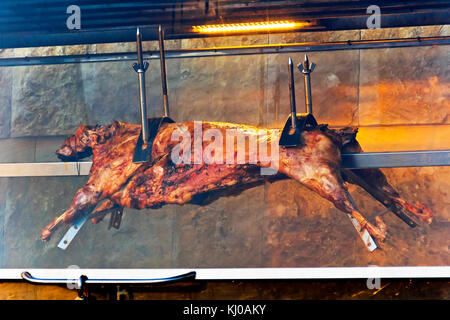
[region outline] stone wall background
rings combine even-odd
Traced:
[[[86,224],[66,251],[55,247],[65,230],[60,230],[48,244],[39,240],[40,230],[69,205],[76,190],[84,184],[86,177],[0,178],[0,267],[62,268],[75,264],[87,268],[252,267],[306,267],[392,265],[449,265],[450,171],[449,167],[431,168],[400,168],[384,170],[390,181],[408,201],[419,200],[431,206],[437,215],[434,224],[410,229],[393,215],[386,215],[389,235],[382,249],[368,254],[347,218],[325,200],[293,181],[279,181],[252,188],[235,195],[221,197],[207,205],[189,204],[182,206],[169,205],[157,210],[126,210],[120,231],[107,231],[107,221],[97,225]],[[312,76],[314,113],[319,122],[337,126],[360,126],[359,140],[366,151],[383,151],[450,148],[449,53],[445,46],[430,47],[308,53],[309,58],[318,65]],[[31,162],[58,161],[54,154],[66,135],[72,134],[80,124],[110,123],[114,120],[139,123],[137,76],[128,61],[90,64],[0,68],[0,162]],[[178,121],[202,120],[234,122],[281,128],[289,113],[287,74],[287,57],[291,56],[296,64],[303,59],[304,53],[167,60],[167,68],[171,116]],[[449,35],[448,25],[411,28],[265,35],[168,41],[166,49],[320,41],[335,41]],[[133,43],[4,50],[0,57],[136,51]],[[159,61],[151,61],[147,77],[149,115],[161,115],[161,93]],[[382,207],[360,189],[352,186],[350,191],[368,217]],[[304,108],[302,74],[295,72],[298,110]],[[144,50],[156,49],[157,43],[144,42]]]

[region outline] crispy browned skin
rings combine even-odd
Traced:
[[[260,174],[260,167],[273,167],[274,163],[266,162],[246,147],[245,158],[238,164],[220,164],[203,161],[198,164],[173,164],[170,152],[181,142],[171,138],[173,134],[187,133],[193,137],[194,123],[190,122],[164,125],[160,130],[153,144],[152,163],[132,163],[133,153],[140,130],[140,125],[116,122],[107,126],[83,126],[78,129],[75,135],[68,138],[56,153],[64,160],[72,160],[76,157],[87,156],[91,151],[93,155],[93,163],[87,184],[77,192],[69,209],[43,229],[41,238],[47,240],[55,229],[63,223],[70,223],[79,215],[92,211],[101,201],[106,200],[95,212],[106,212],[114,206],[118,206],[141,209],[158,207],[168,203],[183,204],[190,201],[194,195],[239,185],[260,181],[268,177]],[[303,147],[291,148],[279,148],[278,175],[283,175],[294,179],[333,203],[339,209],[352,215],[373,236],[378,239],[385,239],[385,226],[381,219],[377,219],[378,227],[367,221],[364,217],[349,201],[347,191],[340,173],[340,148],[354,138],[356,132],[351,130],[331,130],[321,125],[317,130],[303,132]],[[256,136],[257,141],[266,144],[270,154],[271,141],[278,143],[280,131],[227,123],[203,122],[202,127],[203,132],[212,129],[222,132],[224,151],[222,157],[225,163],[227,152],[231,152],[237,157],[237,145],[227,148],[225,140],[227,129],[239,129],[241,133],[247,136]],[[205,151],[211,141],[203,142],[201,148]],[[194,151],[194,138],[191,138],[191,146]],[[94,222],[98,222],[102,218],[98,216]],[[256,159],[256,163],[249,160]]]

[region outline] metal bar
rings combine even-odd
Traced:
[[[398,39],[370,40],[348,41],[317,43],[272,44],[264,45],[225,47],[202,48],[196,49],[166,50],[166,59],[195,58],[244,55],[293,53],[300,52],[335,51],[344,50],[357,50],[376,49],[446,45],[450,44],[450,36],[443,36],[441,37],[434,37]],[[133,52],[123,52],[119,53],[91,54],[53,56],[5,58],[0,59],[0,67],[41,65],[66,64],[91,63],[100,62],[131,61],[137,59],[137,54]],[[156,51],[143,52],[143,57],[145,60],[156,59],[160,59],[160,53]]]
[[[295,84],[294,80],[293,63],[291,57],[289,57],[288,61],[288,65],[289,85],[290,100],[291,114],[291,121],[292,129],[296,130],[297,128],[297,114],[296,110],[295,89]]]
[[[312,115],[313,111],[312,106],[312,100],[311,87],[310,74],[306,74],[304,78],[305,97],[306,113],[307,113]]]
[[[196,277],[196,272],[192,271],[187,273],[166,278],[144,279],[91,279],[87,278],[84,283],[87,284],[141,284],[164,283],[177,281],[184,280],[194,280]],[[80,279],[57,279],[37,278],[33,277],[30,273],[25,271],[21,273],[22,279],[26,280],[32,283],[45,284],[71,284],[78,283]]]
[[[166,65],[165,58],[164,37],[164,29],[163,31],[161,24],[159,27],[159,40],[160,58],[161,80],[162,85],[163,103],[163,113],[165,117],[169,117],[169,106],[168,95],[167,84]]]
[[[342,167],[349,169],[378,168],[411,167],[442,166],[450,166],[450,150],[438,150],[436,151],[416,151],[394,152],[374,152],[347,154],[342,154]],[[52,176],[84,176],[89,174],[92,162],[49,162],[47,163],[0,163],[0,178],[5,177],[29,177]],[[81,171],[78,175],[78,169]]]
[[[122,215],[123,209],[124,208],[115,207],[100,211],[94,211],[94,209],[90,210],[91,211],[85,213],[81,216],[75,219],[71,226],[64,235],[58,244],[58,248],[64,250],[68,247],[87,220],[95,218],[101,216],[103,216],[110,213],[112,218],[119,209],[120,211],[120,218]],[[113,225],[111,225],[117,229],[119,228]],[[120,219],[119,217],[119,227],[120,225]],[[113,221],[116,222],[117,220]],[[107,228],[110,229],[110,227]]]
[[[304,62],[299,64],[299,69],[304,75],[304,81],[305,99],[306,113],[313,115],[312,102],[311,83],[310,79],[310,75],[313,71],[315,68],[315,64],[309,62],[309,58],[306,54],[305,57]]]
[[[148,67],[148,63],[144,63],[143,58],[142,51],[142,34],[139,28],[137,28],[136,38],[137,54],[137,58],[138,62],[133,65],[133,67],[138,74],[139,84],[140,109],[141,120],[142,136],[143,141],[145,146],[148,142],[147,106],[146,97],[145,74]]]
[[[349,154],[342,154],[342,167],[351,169],[366,168],[383,168],[406,167],[440,166],[450,166],[450,150],[438,150],[436,151],[419,151],[397,152],[378,152]]]
[[[69,245],[84,224],[87,220],[92,218],[91,214],[85,214],[80,217],[74,221],[72,225],[63,237],[58,244],[58,248],[65,250]]]
[[[141,68],[138,72],[139,89],[140,105],[141,124],[142,132],[142,138],[145,146],[148,142],[148,135],[147,114],[146,92],[145,81],[145,75]]]

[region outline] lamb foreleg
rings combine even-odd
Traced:
[[[84,187],[77,191],[75,195],[71,205],[63,214],[56,218],[46,227],[42,230],[41,235],[41,240],[48,240],[54,231],[64,223],[69,223],[73,221],[78,217],[83,214],[87,213],[95,207],[101,199],[102,192],[95,189],[95,185],[88,182]]]

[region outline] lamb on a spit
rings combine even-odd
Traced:
[[[71,205],[62,215],[56,218],[42,231],[41,238],[46,241],[58,227],[85,214],[95,214],[94,223],[99,222],[111,209],[123,207],[140,209],[160,207],[165,204],[183,204],[192,200],[193,196],[221,189],[247,185],[273,176],[261,174],[261,168],[276,168],[276,176],[280,178],[292,178],[333,203],[335,207],[351,216],[377,240],[385,239],[386,227],[380,215],[373,222],[369,222],[351,201],[344,180],[357,184],[362,181],[377,191],[378,199],[389,205],[393,212],[407,211],[426,223],[431,223],[433,213],[427,206],[418,202],[414,205],[404,200],[387,181],[385,175],[378,169],[351,170],[356,180],[341,173],[341,152],[362,152],[361,148],[356,139],[357,130],[349,128],[334,130],[322,125],[302,133],[302,143],[301,147],[274,149],[280,139],[280,130],[259,128],[251,126],[216,122],[204,122],[199,125],[203,133],[209,131],[225,137],[228,130],[232,130],[237,140],[243,137],[248,140],[244,144],[232,143],[215,138],[197,139],[194,134],[198,123],[192,122],[163,124],[153,143],[152,162],[133,163],[133,153],[140,131],[140,125],[117,122],[104,126],[81,126],[74,135],[67,138],[57,153],[62,160],[68,161],[94,155],[88,181],[75,195]],[[261,159],[260,146],[267,148],[266,155],[278,154],[277,158]],[[188,161],[174,161],[175,147],[180,158]],[[260,148],[249,148],[250,140]],[[230,155],[235,161],[231,165],[227,159]],[[217,148],[210,147],[222,147],[223,152],[217,152]],[[195,151],[183,155],[186,150]]]

